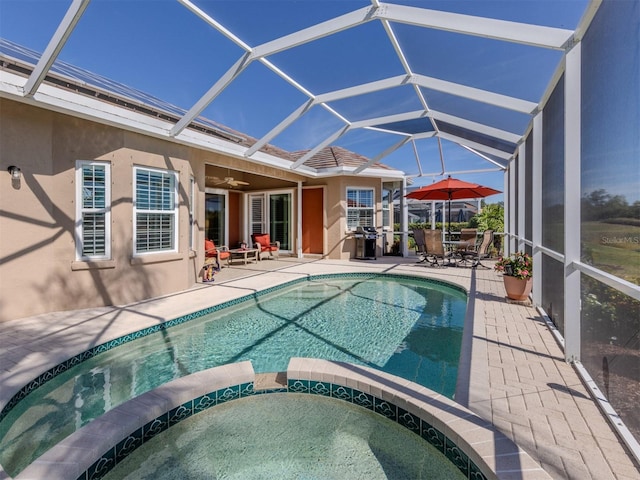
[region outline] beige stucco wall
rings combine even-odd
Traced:
[[[355,255],[355,241],[346,228],[346,189],[350,186],[375,188],[376,203],[380,201],[381,179],[354,177],[309,179],[292,172],[185,146],[0,98],[0,322],[48,312],[108,305],[119,305],[187,289],[200,280],[204,227],[205,165],[216,165],[267,176],[264,188],[273,188],[273,182],[284,181],[293,192],[294,222],[292,244],[295,253],[297,225],[297,183],[325,186],[325,257],[345,260]],[[161,168],[180,172],[178,253],[133,257],[133,165]],[[97,160],[110,162],[112,179],[112,259],[104,262],[80,262],[75,260],[75,168],[77,160]],[[191,174],[197,181],[195,205],[197,230],[195,252],[189,249],[188,197]],[[6,168],[15,164],[23,170],[20,182],[12,181]],[[380,225],[381,215],[378,210],[376,224]]]
[[[347,222],[346,213],[347,207],[346,196],[347,188],[351,187],[368,188],[373,188],[376,207],[376,226],[382,225],[381,201],[381,191],[382,181],[378,178],[373,178],[350,176],[342,176],[308,181],[305,185],[326,185],[326,194],[325,201],[327,230],[326,235],[327,250],[325,256],[332,259],[349,259],[355,257],[356,247],[355,238],[347,229]],[[381,255],[382,251],[380,245],[382,240],[378,239],[377,255]]]
[[[53,311],[104,305],[118,305],[187,288],[194,283],[198,272],[195,260],[189,253],[187,198],[192,154],[189,148],[7,100],[0,100],[0,145],[1,149],[0,228],[0,321]],[[169,255],[153,255],[153,263],[147,263],[132,259],[133,238],[132,225],[132,168],[134,164],[180,171],[179,253]],[[75,261],[75,168],[77,160],[99,160],[111,162],[112,173],[112,261],[88,263]],[[12,182],[6,169],[10,165],[18,165],[22,171],[20,183]]]

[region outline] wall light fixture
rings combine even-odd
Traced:
[[[21,170],[19,167],[15,166],[11,165],[13,166],[9,166],[7,170],[10,174],[12,179],[19,180],[21,177]]]

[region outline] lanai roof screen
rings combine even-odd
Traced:
[[[451,174],[501,189],[503,171],[553,81],[580,20],[590,4],[585,0],[477,1],[286,1],[238,1],[170,0],[155,2],[118,2],[87,0],[32,2],[28,10],[21,1],[3,0],[0,6],[0,35],[10,41],[39,53],[39,63],[25,85],[25,95],[36,93],[45,74],[60,60],[150,95],[140,101],[165,103],[178,118],[166,135],[177,137],[192,120],[203,117],[259,140],[243,154],[250,157],[268,143],[291,152],[308,151],[292,164],[296,169],[324,146],[339,146],[417,177],[414,184],[428,184],[436,177]],[[89,83],[98,79],[83,78]]]

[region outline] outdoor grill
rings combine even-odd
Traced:
[[[367,260],[372,259],[376,260],[376,246],[378,235],[374,226],[358,226],[355,231],[356,249],[356,259],[362,259]]]

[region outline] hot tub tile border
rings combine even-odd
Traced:
[[[465,413],[473,414],[451,401],[415,384],[377,370],[356,365],[317,359],[295,358],[290,361],[286,385],[274,386],[261,390],[255,389],[256,376],[249,361],[217,367],[177,379],[120,405],[76,432],[70,437],[46,453],[24,472],[26,478],[51,478],[52,468],[70,473],[63,477],[81,480],[99,480],[137,448],[179,422],[215,406],[251,396],[275,393],[302,393],[333,398],[357,405],[390,419],[419,436],[441,453],[469,480],[494,480],[500,478],[511,478],[514,469],[496,471],[494,465],[474,447],[487,442],[508,442],[494,454],[520,455],[521,461],[529,458],[520,448],[484,422],[468,422]],[[69,449],[87,442],[90,437],[96,448],[69,464]],[[522,478],[551,478],[530,459]],[[484,437],[476,435],[467,442],[464,437],[471,427],[486,429]],[[130,415],[130,409],[139,405],[149,405],[144,416]],[[103,424],[129,425],[113,431],[103,430]],[[447,420],[455,410],[465,422]],[[335,373],[336,381],[327,381],[331,372]],[[372,386],[377,386],[381,394],[373,394]],[[402,399],[408,408],[395,403]],[[413,398],[413,402],[404,401],[405,396]],[[362,385],[362,389],[353,386],[354,382]],[[126,416],[128,423],[118,422]],[[102,455],[95,452],[104,449]]]
[[[408,429],[419,436],[421,431],[420,425],[421,421],[420,417],[417,416],[399,407],[398,408],[397,418],[396,420],[400,425]]]
[[[365,392],[342,385],[332,383],[288,378],[286,387],[255,391],[253,381],[227,386],[199,396],[158,416],[141,427],[136,429],[99,457],[88,469],[78,476],[76,480],[99,480],[135,450],[172,426],[199,413],[227,402],[251,396],[275,393],[302,393],[333,398],[360,406],[396,422],[401,426],[420,436],[440,452],[450,461],[470,480],[487,480],[486,476],[461,448],[451,439],[424,419],[387,401]]]
[[[136,449],[144,443],[144,437],[143,428],[141,427],[128,435],[125,439],[121,440],[114,448],[115,457],[113,457],[116,464],[120,462]]]
[[[330,395],[326,394],[328,383],[290,377],[287,381],[289,393],[304,393],[313,395],[328,396],[332,398],[345,401],[367,409],[385,417],[395,422],[421,437],[434,447],[450,461],[470,480],[488,480],[481,470],[455,442],[425,420],[414,414],[388,401],[366,392],[339,384],[329,383],[328,388]],[[321,383],[325,388],[319,390],[312,387]],[[311,388],[300,387],[305,385],[311,385]]]

